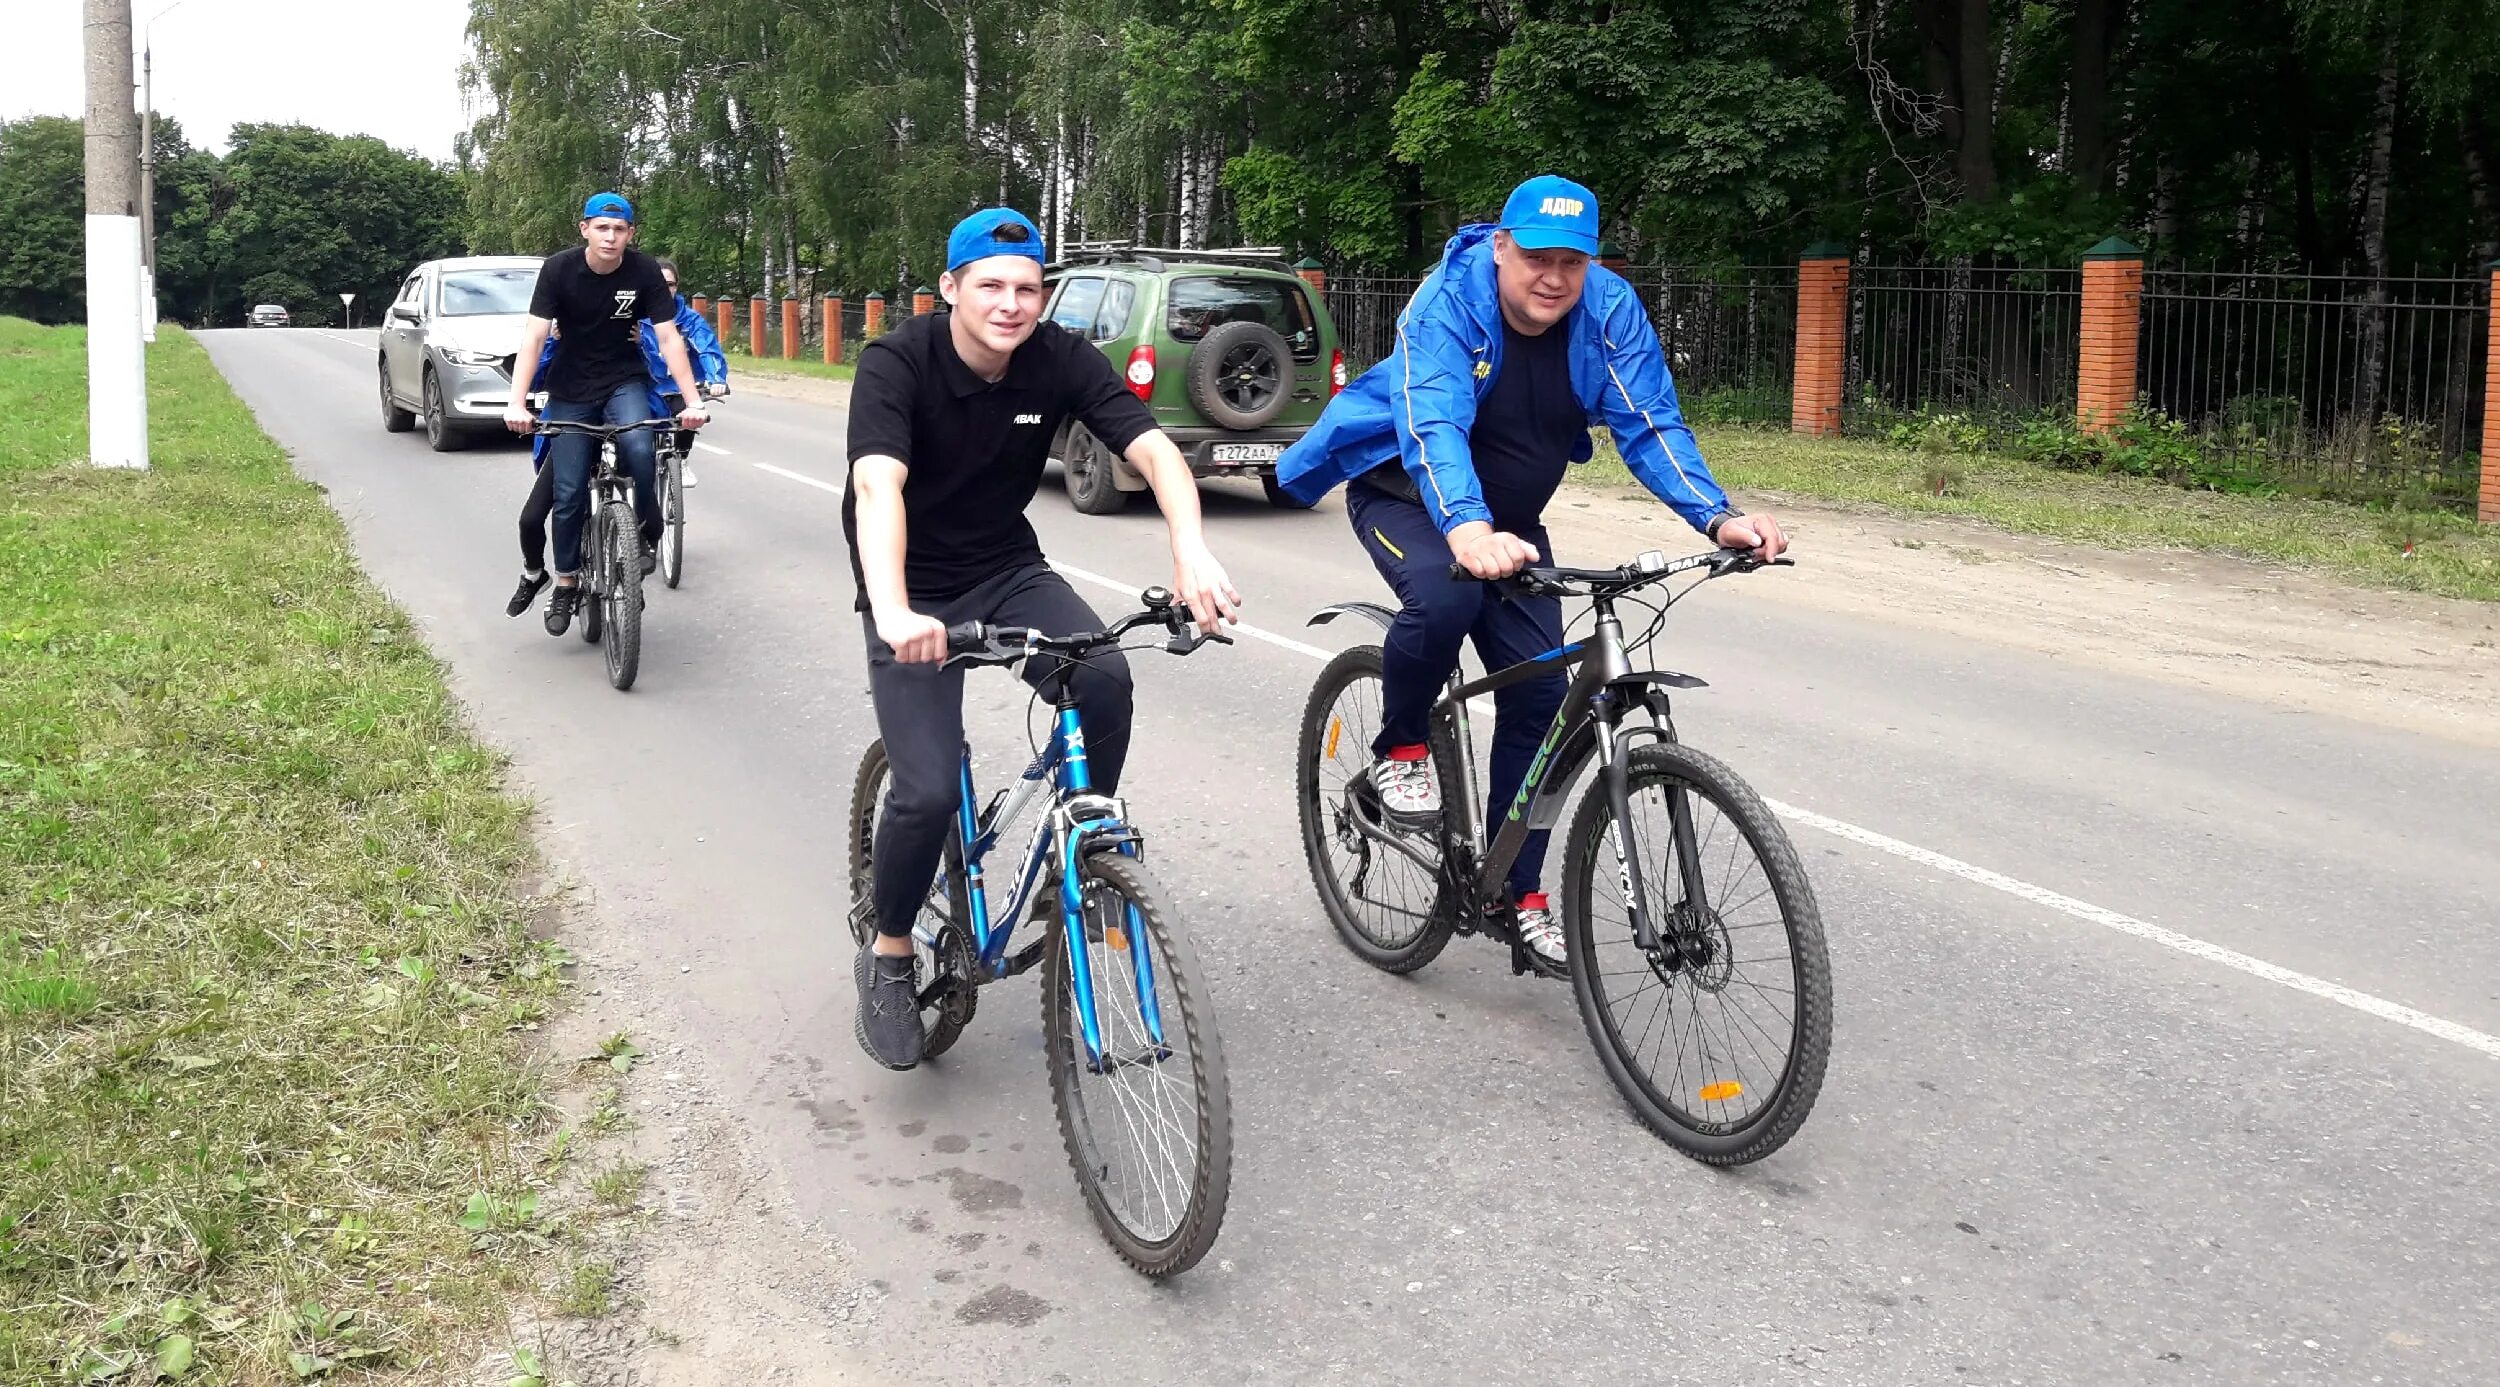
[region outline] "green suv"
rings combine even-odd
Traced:
[[[1050,269],[1048,318],[1104,349],[1198,476],[1258,477],[1272,504],[1304,508],[1278,488],[1274,474],[1280,453],[1316,423],[1328,400],[1347,383],[1343,356],[1323,299],[1273,250],[1150,250],[1112,243],[1073,246]],[[1112,455],[1080,424],[1070,422],[1054,445],[1074,507],[1087,514],[1115,513],[1148,484],[1125,459]]]

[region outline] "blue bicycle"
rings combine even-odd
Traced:
[[[1162,588],[1150,588],[1141,609],[1102,631],[1065,636],[970,623],[949,630],[949,663],[1005,666],[1036,656],[1058,657],[1058,674],[1042,685],[1054,708],[1051,735],[1014,783],[979,809],[968,745],[961,760],[959,812],[924,907],[913,927],[927,1058],[949,1049],[973,1017],[980,988],[1044,965],[1044,1031],[1054,1104],[1069,1158],[1090,1211],[1116,1252],[1142,1273],[1163,1278],[1196,1265],[1215,1241],[1227,1203],[1231,1162],[1231,1112],[1225,1066],[1202,972],[1171,905],[1143,867],[1143,836],[1129,823],[1125,803],[1092,788],[1082,723],[1065,676],[1074,664],[1117,650],[1156,648],[1183,655],[1227,636],[1194,631],[1186,611]],[[863,948],[873,935],[872,856],[889,767],[881,740],[867,748],[856,778],[849,819],[853,935]],[[985,885],[984,862],[1013,828],[1024,828],[1013,891],[995,912]],[[1015,925],[1028,916],[1045,931],[1022,950],[1009,951]],[[1130,631],[1160,627],[1164,639],[1149,645],[1123,645]]]

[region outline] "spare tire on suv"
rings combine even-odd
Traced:
[[[1282,410],[1293,375],[1293,362],[1285,339],[1266,324],[1254,321],[1232,321],[1214,327],[1194,346],[1187,369],[1188,399],[1207,419],[1223,428],[1241,430],[1265,427]]]

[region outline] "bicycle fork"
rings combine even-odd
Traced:
[[[1146,926],[1134,902],[1122,900],[1118,925],[1104,921],[1104,941],[1111,949],[1126,945],[1145,1043],[1130,1050],[1115,1050],[1105,1040],[1085,916],[1083,860],[1093,852],[1114,851],[1137,858],[1140,837],[1126,824],[1119,801],[1093,792],[1081,721],[1073,703],[1061,705],[1055,737],[1060,752],[1062,801],[1054,812],[1060,860],[1060,902],[1063,945],[1067,951],[1071,987],[1089,1072],[1107,1074],[1126,1065],[1153,1065],[1172,1056],[1165,1041]]]

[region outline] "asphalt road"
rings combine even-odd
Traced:
[[[698,1048],[796,1201],[886,1293],[860,1365],[896,1381],[2142,1383],[2500,1382],[2500,1199],[2493,1114],[2500,1090],[2500,757],[2448,743],[2101,674],[2061,661],[1792,609],[1747,578],[1679,609],[1666,649],[1714,687],[1679,699],[1680,726],[1787,807],[1831,932],[1838,1026],[1827,1088],[1801,1136],[1760,1166],[1719,1173],[1680,1159],[1631,1120],[1598,1069],[1564,987],[1513,979],[1495,949],[1466,940],[1412,979],[1372,973],[1335,943],[1315,902],[1291,825],[1290,750],[1314,655],[1259,638],[1183,660],[1137,655],[1140,719],[1127,792],[1211,971],[1235,1091],[1238,1156],[1231,1217],[1208,1264],[1166,1287],[1130,1276],[1098,1241],[1070,1181],[1046,1095],[1032,982],[987,990],[973,1031],[944,1064],[892,1076],[854,1046],[841,823],[854,765],[873,728],[838,516],[840,413],[742,395],[705,436],[682,591],[652,591],[641,683],[627,696],[606,689],[596,649],[504,616],[527,463],[510,444],[441,456],[378,427],[371,333],[203,333],[226,376],[348,520],[367,571],[416,617],[486,736],[506,749],[547,813],[551,853],[598,889],[600,933],[583,951],[632,955],[675,990],[662,1001],[679,1042]],[[1288,515],[1232,483],[1205,487],[1211,535],[1265,632],[1333,649],[1352,635],[1300,622],[1324,602],[1380,593],[1336,506]],[[1077,516],[1052,480],[1032,509],[1053,556],[1130,588],[1169,578],[1159,518]],[[1021,686],[995,672],[974,677],[969,717],[987,769],[1022,758]]]

